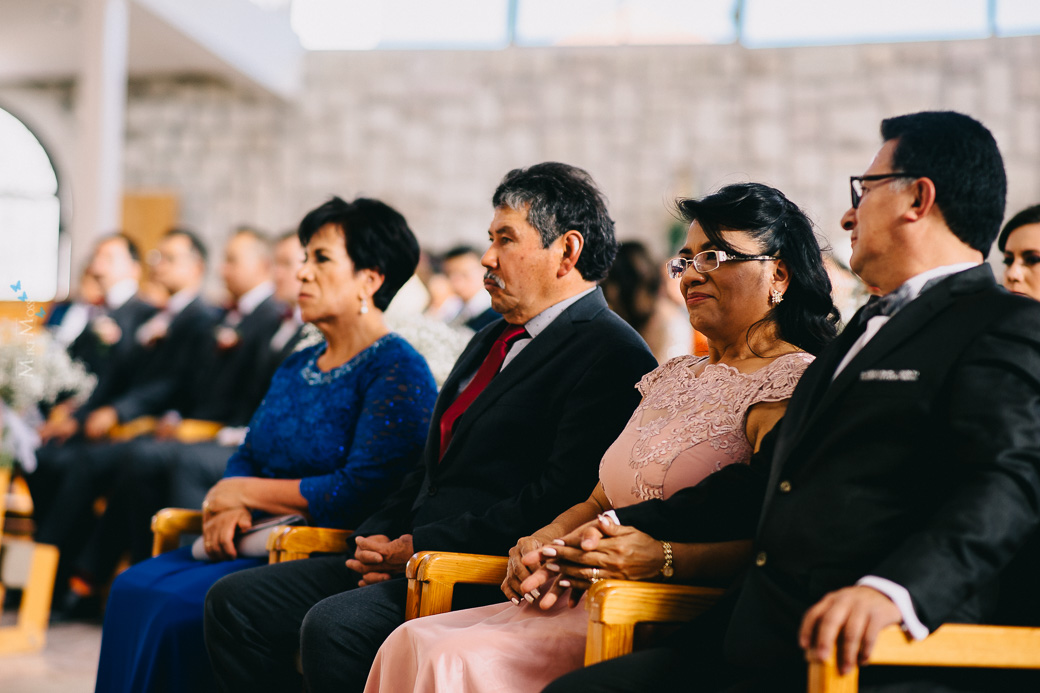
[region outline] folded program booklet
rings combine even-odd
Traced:
[[[267,555],[267,541],[268,537],[275,527],[286,525],[307,525],[306,518],[299,514],[289,514],[266,518],[255,523],[251,528],[240,533],[236,538],[235,543],[237,551],[239,557],[262,557]],[[192,545],[192,556],[197,560],[210,560],[204,546],[204,537],[199,536]]]

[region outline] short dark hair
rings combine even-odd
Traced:
[[[467,255],[473,255],[480,259],[482,254],[474,247],[467,245],[459,245],[448,250],[442,255],[440,259],[442,262]]]
[[[1000,233],[997,243],[1000,251],[1004,252],[1008,238],[1013,231],[1022,226],[1040,223],[1040,203],[1026,208],[1020,211],[1011,218],[1005,225]]]
[[[349,203],[336,196],[308,213],[300,223],[298,234],[301,244],[306,246],[311,238],[323,227],[330,224],[342,230],[345,237],[346,251],[357,270],[372,269],[383,275],[384,281],[373,297],[373,304],[380,310],[385,310],[400,288],[414,274],[419,258],[419,245],[404,217],[390,206],[378,200],[367,198],[357,198]]]
[[[620,244],[615,261],[611,267],[608,275],[601,285],[609,307],[637,331],[641,333],[653,315],[662,282],[661,264],[656,262],[644,244],[637,241],[627,241]]]
[[[99,247],[104,243],[114,240],[122,241],[125,245],[128,253],[134,263],[140,263],[140,250],[136,243],[124,232],[119,232],[111,233],[100,238],[95,247]]]
[[[962,241],[985,256],[996,238],[1004,215],[1007,184],[1003,161],[995,140],[987,128],[969,116],[951,111],[933,111],[904,115],[882,120],[881,133],[885,141],[897,141],[892,159],[893,169],[932,179],[936,189],[936,204],[951,231]]]
[[[605,278],[615,258],[618,246],[614,232],[614,223],[607,211],[606,200],[589,174],[582,169],[558,162],[545,162],[525,168],[518,168],[507,173],[495,191],[492,201],[495,208],[506,207],[516,210],[527,209],[527,220],[539,233],[545,248],[568,230],[577,230],[584,238],[584,246],[575,267],[585,280],[598,282]]]
[[[840,314],[831,297],[831,283],[823,263],[822,252],[811,222],[801,209],[775,188],[756,183],[742,183],[727,186],[701,199],[679,199],[676,204],[681,218],[687,222],[697,221],[707,237],[717,248],[736,255],[745,255],[726,241],[722,234],[726,230],[741,231],[761,244],[761,253],[778,257],[786,263],[791,278],[783,301],[770,309],[764,320],[775,323],[782,339],[812,354],[818,354],[836,335]]]
[[[204,265],[208,262],[208,250],[198,235],[194,232],[188,229],[180,227],[170,229],[163,234],[164,239],[180,236],[188,239],[192,250],[200,259]]]

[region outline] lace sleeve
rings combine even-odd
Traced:
[[[687,355],[671,358],[642,377],[636,387],[641,396],[645,398],[649,392],[653,390],[655,386],[663,380],[674,374],[676,370],[694,365],[704,358]]]
[[[805,370],[815,357],[805,352],[797,352],[779,357],[773,363],[753,374],[758,386],[751,399],[747,406],[760,402],[776,402],[785,400],[790,398],[797,384]]]
[[[414,467],[422,452],[436,395],[436,387],[426,363],[414,352],[403,354],[399,352],[375,369],[363,388],[363,404],[344,465],[331,473],[302,479],[299,492],[308,500],[308,511],[318,525],[335,527],[353,527],[377,508],[388,493],[398,486],[405,475]]]

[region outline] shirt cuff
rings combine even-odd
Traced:
[[[902,586],[887,579],[875,576],[865,576],[856,582],[856,586],[865,586],[875,589],[889,598],[899,609],[902,619],[902,629],[915,640],[924,640],[929,634],[929,629],[918,619],[908,590]]]

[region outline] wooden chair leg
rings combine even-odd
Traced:
[[[451,605],[455,583],[444,582],[437,580],[431,580],[422,584],[422,591],[419,606],[419,617],[433,615],[447,612],[451,610]]]
[[[589,666],[604,661],[631,653],[633,649],[635,624],[610,624],[594,621],[588,623],[584,665]]]
[[[39,651],[45,645],[55,578],[58,564],[58,548],[45,544],[33,544],[29,572],[24,588],[16,625],[0,628],[0,653],[7,654]]]
[[[853,668],[848,674],[841,675],[837,667],[836,658],[833,654],[827,661],[810,661],[808,667],[808,693],[858,693],[858,668]]]

